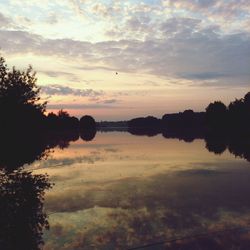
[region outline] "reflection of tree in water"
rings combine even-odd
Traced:
[[[200,139],[204,138],[204,136],[202,132],[198,130],[190,129],[170,129],[172,130],[168,129],[170,130],[165,130],[162,132],[162,136],[167,139],[177,139],[182,140],[186,142],[192,142],[196,139]]]
[[[220,155],[228,149],[230,153],[238,157],[246,159],[248,161],[250,161],[250,135],[248,134],[243,135],[239,134],[233,134],[223,133],[222,131],[213,133],[205,133],[201,131],[188,130],[184,130],[172,129],[174,130],[163,131],[162,136],[167,139],[172,138],[182,140],[186,142],[191,142],[195,139],[204,139],[206,144],[206,149],[210,152]]]
[[[0,147],[0,168],[3,168],[9,171],[12,171],[21,167],[25,164],[30,164],[35,161],[47,156],[50,146],[46,143],[41,135],[31,135],[25,136],[22,134],[18,135],[8,134],[4,136],[1,136]]]
[[[24,170],[23,165],[28,164],[46,157],[49,153],[50,149],[58,145],[61,141],[65,141],[64,146],[70,137],[66,139],[59,136],[52,136],[33,133],[27,133],[23,132],[19,134],[11,133],[1,133],[0,148],[0,222],[1,226],[0,235],[0,249],[13,250],[21,249],[30,250],[40,249],[43,242],[42,238],[43,230],[49,226],[46,214],[43,211],[44,193],[48,189],[53,185],[49,183],[48,176],[43,174],[38,175],[34,175],[30,172]]]
[[[1,226],[0,235],[0,249],[17,250],[21,249],[32,250],[40,249],[43,242],[42,237],[43,229],[49,227],[46,214],[43,212],[44,190],[51,188],[51,184],[49,183],[47,175],[34,175],[30,172],[19,170],[13,172],[9,173],[2,171],[0,173],[0,222]]]
[[[0,223],[1,227],[0,234],[0,249],[13,250],[21,250],[19,249],[32,250],[41,249],[43,242],[43,230],[49,227],[47,216],[43,211],[44,195],[46,190],[51,188],[52,184],[49,181],[48,176],[43,174],[35,175],[30,172],[25,171],[23,167],[26,164],[30,164],[37,160],[45,159],[54,147],[58,147],[62,149],[68,147],[71,141],[75,141],[79,139],[79,131],[63,131],[63,133],[35,133],[22,131],[21,133],[14,133],[10,131],[0,134]],[[92,140],[96,133],[96,129],[80,136],[85,140]]]
[[[23,132],[19,134],[7,133],[1,134],[0,147],[0,222],[1,226],[0,235],[0,249],[13,250],[21,249],[30,250],[40,249],[43,243],[42,234],[43,236],[43,230],[49,227],[47,216],[43,211],[44,195],[46,190],[53,186],[48,180],[48,176],[43,174],[35,175],[24,170],[23,165],[30,164],[35,161],[47,157],[52,148],[58,146],[61,148],[67,147],[70,141],[78,139],[78,135],[69,133],[61,135],[57,134],[50,135],[46,134],[41,135],[37,134],[27,133]]]
[[[1,135],[0,148],[0,222],[1,226],[0,235],[0,249],[15,250],[24,249],[31,250],[40,249],[43,242],[42,237],[43,229],[48,227],[47,215],[43,212],[43,202],[45,190],[51,188],[47,175],[34,175],[30,172],[25,171],[22,166],[25,164],[30,164],[47,156],[51,147],[45,137],[39,134],[25,133],[24,132],[19,134],[7,133]]]
[[[206,147],[210,153],[211,152],[212,152],[216,154],[221,154],[228,148],[229,152],[237,157],[243,158],[247,160],[248,161],[250,161],[250,140],[249,136],[233,136],[229,137],[227,136],[223,136],[209,135],[211,136],[206,136],[205,140],[206,142]]]
[[[206,136],[205,139],[206,145],[206,149],[210,152],[212,152],[216,154],[222,154],[227,148],[227,139],[225,137],[216,135],[209,135],[211,136]]]
[[[228,148],[229,152],[233,154],[237,157],[240,157],[245,159],[248,161],[250,161],[250,137],[246,137],[247,136],[243,137],[233,137],[229,140],[228,144]]]
[[[79,139],[79,135],[78,131],[67,131],[63,133],[44,133],[20,132],[20,134],[7,133],[0,135],[0,168],[4,168],[5,170],[12,171],[21,167],[26,164],[30,164],[37,160],[40,160],[47,157],[52,148],[58,147],[62,149],[67,148],[70,144],[70,142],[75,141]]]
[[[132,134],[133,135],[141,136],[145,136],[152,137],[158,135],[160,132],[160,130],[156,128],[157,129],[151,128],[138,128],[130,127],[132,128],[128,128],[128,132]]]
[[[86,141],[90,141],[94,139],[96,134],[96,130],[94,127],[93,129],[89,129],[81,130],[80,132],[80,136],[82,140]]]

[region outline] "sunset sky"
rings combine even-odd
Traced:
[[[243,97],[250,89],[250,0],[242,0],[114,0],[0,0],[0,41],[1,53],[5,58],[9,66],[15,66],[20,69],[25,69],[30,63],[37,73],[38,83],[41,88],[43,100],[48,101],[48,111],[55,111],[62,108],[79,117],[85,114],[90,114],[97,120],[123,120],[139,116],[153,115],[159,117],[166,113],[177,112],[189,109],[196,111],[203,111],[208,103],[215,100],[221,100],[227,104],[232,100]]]

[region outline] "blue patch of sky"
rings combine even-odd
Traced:
[[[46,19],[49,15],[51,13],[63,13],[64,15],[68,13],[69,14],[70,13],[65,7],[52,2],[51,2],[47,5],[36,3],[38,4],[25,4],[25,2],[22,3],[17,5],[6,0],[1,0],[0,6],[5,10],[4,12],[8,14],[16,17],[18,16],[27,18],[31,20],[32,21],[36,21],[41,22],[46,21]]]
[[[145,4],[154,5],[160,5],[161,3],[161,1],[159,0],[145,0],[143,1]]]

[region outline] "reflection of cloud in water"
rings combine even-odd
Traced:
[[[223,171],[207,169],[192,169],[188,170],[184,170],[179,172],[179,175],[182,176],[193,176],[197,175],[204,176],[209,176],[214,175],[225,174],[228,172]]]
[[[91,155],[72,158],[68,158],[54,159],[52,158],[42,162],[37,163],[35,167],[35,169],[44,168],[64,167],[70,167],[71,165],[84,163],[89,164],[93,164],[97,162],[98,161],[102,161],[105,159],[102,157],[98,156],[98,153],[94,152],[92,152]]]
[[[167,216],[174,217],[175,215],[174,211],[163,209],[159,209],[155,211],[151,211],[144,207],[140,209],[127,209],[115,208],[117,209],[107,208],[96,207],[89,209],[80,211],[76,213],[64,213],[51,215],[50,224],[51,222],[51,230],[48,235],[51,241],[47,241],[47,249],[62,249],[66,250],[73,249],[126,249],[133,246],[137,246],[173,238],[172,239],[196,234],[212,232],[225,229],[225,225],[229,225],[233,228],[247,224],[244,222],[250,220],[249,214],[245,214],[225,213],[218,217],[217,221],[205,221],[201,218],[197,218],[204,224],[201,226],[193,227],[188,229],[184,228],[180,228],[176,229],[168,226],[166,219]],[[60,236],[60,240],[56,242],[52,240]],[[193,249],[200,249],[198,248],[190,248]]]
[[[117,148],[105,148],[104,150],[107,152],[114,153],[118,153],[120,150]]]
[[[245,195],[243,191],[250,190],[250,186],[247,179],[250,175],[247,169],[243,168],[247,165],[244,163],[239,164],[238,170],[226,170],[194,169],[178,171],[171,174],[166,173],[159,174],[154,176],[130,178],[121,178],[117,180],[107,181],[92,182],[85,178],[86,182],[80,183],[62,194],[60,193],[52,193],[48,194],[48,208],[52,205],[54,211],[60,211],[61,206],[64,202],[70,206],[73,204],[71,198],[75,196],[78,204],[78,210],[92,207],[96,205],[101,206],[116,207],[122,205],[119,203],[126,203],[133,207],[140,206],[140,200],[144,205],[147,200],[149,206],[154,204],[154,197],[157,198],[155,202],[161,201],[163,202],[172,199],[173,195],[184,195],[184,193],[191,193],[196,196],[194,202],[198,198],[205,200],[206,195],[216,197],[220,200],[217,196],[236,196],[234,203],[241,202],[240,197]],[[234,178],[241,181],[233,188],[232,182]],[[232,205],[233,203],[225,197],[224,201]],[[230,164],[225,163],[225,167],[230,168]],[[245,201],[250,208],[250,201]],[[138,200],[135,202],[128,202],[134,199]],[[53,201],[57,196],[60,202],[57,200]]]
[[[59,161],[64,158],[72,159],[71,167],[65,167],[51,168],[51,161],[44,170],[50,174],[52,180],[56,182],[54,189],[47,193],[45,202],[46,210],[50,215],[51,231],[46,235],[47,249],[116,249],[122,249],[172,237],[194,234],[198,232],[236,226],[245,226],[249,222],[250,202],[245,195],[250,192],[250,180],[249,163],[233,158],[227,150],[220,156],[209,153],[205,148],[204,141],[197,140],[191,144],[188,144],[174,140],[166,140],[159,137],[150,138],[124,137],[111,138],[111,144],[105,143],[109,141],[108,134],[104,134],[106,139],[100,138],[87,144],[76,143],[62,153],[58,153],[53,156]],[[83,164],[76,161],[83,157],[97,157],[95,164]]]
[[[54,224],[59,223],[65,232],[65,236],[70,243],[67,249],[78,244],[86,246],[94,244],[99,249],[113,249],[115,245],[121,250],[125,246],[131,246],[155,240],[198,233],[202,230],[213,230],[236,226],[244,226],[250,224],[250,201],[245,195],[250,192],[250,174],[247,163],[241,161],[236,169],[232,167],[235,163],[219,164],[219,170],[209,169],[185,170],[151,176],[144,178],[128,178],[111,182],[93,183],[87,185],[80,185],[71,190],[56,194],[48,194],[46,205],[51,217],[52,234]],[[67,231],[68,226],[67,222],[72,224],[69,228],[75,227],[73,234]],[[100,246],[105,244],[106,248]]]

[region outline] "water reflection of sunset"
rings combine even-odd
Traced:
[[[164,239],[171,236],[183,236],[201,231],[221,229],[230,226],[246,226],[250,218],[250,203],[245,199],[244,192],[250,189],[248,182],[250,175],[248,162],[240,159],[236,159],[227,151],[220,155],[214,155],[206,150],[204,140],[196,140],[190,143],[173,139],[165,139],[160,135],[153,137],[135,136],[122,132],[114,132],[110,133],[98,133],[93,141],[87,142],[79,140],[71,144],[69,148],[62,150],[56,148],[47,161],[43,161],[30,166],[38,173],[48,173],[51,180],[56,186],[46,194],[46,209],[50,215],[51,231],[46,234],[46,247],[61,246],[62,242],[67,242],[65,249],[71,249],[74,244],[89,244],[101,249],[105,246],[114,247],[111,242],[112,237],[119,241],[114,243],[121,250],[124,245],[131,246],[158,239]],[[60,232],[60,241],[56,242],[50,240]],[[86,238],[88,243],[82,243],[82,237]]]

